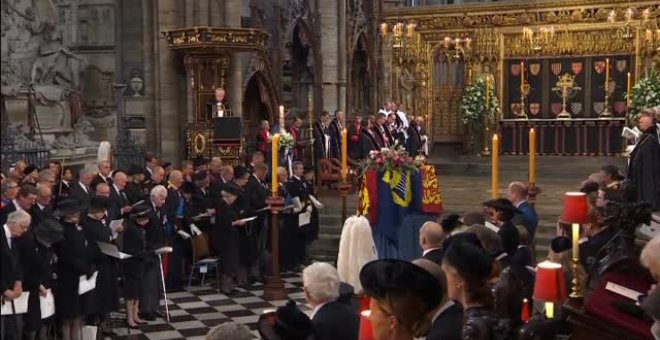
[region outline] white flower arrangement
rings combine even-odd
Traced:
[[[654,71],[651,72],[643,78],[638,80],[631,89],[631,93],[626,95],[630,97],[630,105],[628,109],[629,124],[635,125],[636,119],[638,114],[642,109],[651,107],[660,106],[660,73]]]
[[[294,139],[290,133],[286,132],[280,134],[279,143],[279,145],[280,149],[289,150],[294,148],[296,143],[295,139]]]
[[[476,79],[473,84],[467,86],[464,90],[459,107],[461,120],[463,124],[475,124],[479,125],[484,114],[487,114],[491,120],[499,113],[499,103],[496,94],[494,81],[489,82],[490,84],[489,101],[488,109],[486,109],[486,77],[483,76]]]

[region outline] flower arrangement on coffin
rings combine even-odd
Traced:
[[[645,77],[637,81],[631,89],[631,93],[627,94],[630,98],[630,104],[628,110],[628,117],[630,125],[635,125],[638,113],[643,109],[660,105],[660,74],[656,71],[652,71]]]
[[[489,81],[490,89],[488,99],[489,102],[488,109],[486,109],[486,77],[483,76],[476,79],[474,83],[466,87],[462,95],[460,103],[460,115],[462,123],[466,125],[471,124],[479,125],[484,114],[487,114],[491,122],[497,113],[499,113],[499,103],[495,91],[495,86],[494,81]]]
[[[291,134],[287,132],[285,132],[280,134],[279,145],[280,149],[284,149],[286,151],[293,149],[295,146],[295,140]]]
[[[425,161],[425,157],[421,155],[414,158],[409,155],[402,146],[396,144],[388,148],[383,148],[379,150],[372,150],[367,158],[360,162],[360,171],[362,176],[367,170],[386,171],[396,171],[405,170],[418,171],[420,166],[424,165]]]

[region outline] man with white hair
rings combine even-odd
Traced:
[[[211,329],[207,334],[205,340],[251,340],[254,338],[249,328],[242,324],[235,322],[229,321],[221,324]]]
[[[319,340],[352,339],[357,339],[359,331],[359,317],[357,313],[347,305],[336,301],[339,296],[340,279],[336,268],[327,263],[320,262],[316,262],[306,267],[303,271],[303,286],[306,302],[313,309],[310,316],[314,331],[314,339]]]
[[[419,243],[423,252],[422,257],[441,265],[442,259],[442,243],[446,236],[441,225],[435,222],[430,221],[425,223],[424,223],[420,229],[419,236]]]
[[[18,253],[15,239],[21,237],[28,229],[31,223],[31,218],[29,214],[22,210],[12,212],[8,215],[6,223],[2,227],[1,231],[0,250],[1,267],[0,282],[0,290],[2,293],[3,302],[9,302],[20,297],[23,292],[22,283],[22,274],[20,264],[18,260]],[[1,316],[1,326],[3,335],[3,339],[19,339],[22,332],[13,326],[16,324],[20,324],[19,320],[13,318],[21,318],[18,316]]]
[[[150,191],[150,198],[147,203],[152,209],[149,215],[149,222],[145,229],[146,253],[144,260],[143,290],[142,290],[139,302],[141,313],[140,317],[148,321],[154,321],[156,316],[164,318],[164,314],[158,311],[160,292],[162,289],[160,275],[160,264],[157,255],[153,252],[165,245],[165,234],[164,230],[165,218],[164,206],[168,193],[166,188],[161,185],[157,185]]]

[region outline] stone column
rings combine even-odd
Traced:
[[[156,139],[159,143],[158,151],[163,159],[167,159],[178,165],[184,153],[184,139],[182,135],[186,119],[180,113],[180,99],[182,91],[180,81],[182,75],[177,72],[181,68],[177,66],[182,61],[176,57],[175,52],[168,47],[167,41],[160,36],[160,32],[178,27],[183,14],[178,6],[179,2],[175,0],[154,1],[154,16],[158,21],[157,29],[154,30],[155,52],[154,58],[156,63],[155,83],[157,87],[155,96],[156,108],[154,115],[156,119]]]
[[[242,103],[243,97],[242,82],[243,62],[242,58],[244,53],[234,53],[231,58],[227,92],[230,106],[235,116],[242,116]],[[227,27],[241,28],[241,0],[227,0],[225,10],[225,23]]]
[[[144,79],[145,84],[144,93],[144,112],[146,120],[145,131],[156,131],[157,127],[155,119],[155,108],[154,95],[156,91],[156,87],[154,67],[155,62],[154,57],[154,11],[152,6],[153,0],[142,0],[142,8],[143,28],[142,32]],[[156,148],[156,133],[145,133],[146,138],[145,143],[145,148],[153,150]]]
[[[331,112],[337,109],[338,102],[338,92],[337,88],[338,76],[338,57],[339,53],[338,49],[339,43],[338,29],[337,25],[338,9],[337,3],[333,1],[321,1],[318,6],[320,22],[321,37],[320,44],[322,59],[322,65],[315,65],[315,77],[319,77],[323,74],[323,105],[322,109]]]
[[[348,118],[348,112],[346,112],[346,105],[347,67],[347,55],[348,51],[347,46],[347,21],[346,14],[347,16],[346,0],[339,0],[338,3],[338,78],[337,109],[343,111]]]

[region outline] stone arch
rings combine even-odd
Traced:
[[[274,122],[276,112],[279,101],[275,88],[269,74],[263,70],[257,70],[247,77],[247,80],[244,86],[245,90],[243,97],[243,126],[244,130],[243,135],[246,136],[246,148],[248,152],[253,151],[255,141],[252,137],[256,135],[259,129],[259,123],[265,119]]]
[[[322,99],[322,63],[321,48],[319,38],[313,29],[313,25],[306,17],[302,16],[291,20],[285,31],[282,48],[288,52],[288,63],[294,62],[295,54],[294,48],[297,41],[299,41],[300,45],[307,50],[306,63],[307,68],[312,77],[312,88],[314,108],[314,112],[320,112],[323,106]],[[294,84],[290,82],[283,81],[282,98],[283,102],[291,102],[292,98],[286,98],[290,89],[285,88]],[[303,110],[307,109],[307,98],[299,99],[297,103],[293,103],[299,109]],[[291,71],[287,67],[286,62],[283,62],[282,70],[283,80],[291,75],[286,73]]]
[[[372,100],[372,66],[370,58],[370,50],[366,33],[362,32],[355,40],[355,44],[352,44],[348,66],[349,89],[348,96],[349,98],[347,108],[349,115],[363,115],[369,113]]]

